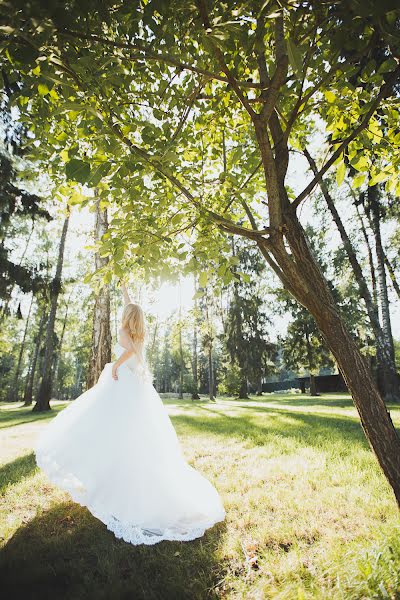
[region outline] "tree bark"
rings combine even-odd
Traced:
[[[354,204],[357,213],[365,243],[367,249],[369,266],[371,278],[373,302],[377,312],[377,317],[379,321],[378,304],[378,298],[377,287],[376,272],[371,245],[361,212],[355,201]]]
[[[394,362],[394,347],[391,324],[390,311],[386,276],[384,254],[381,236],[380,219],[380,210],[378,194],[379,191],[377,186],[370,186],[368,189],[368,207],[370,214],[370,221],[375,240],[375,247],[377,263],[377,271],[379,287],[379,296],[382,320],[382,327],[384,334],[386,343],[390,349],[392,361]]]
[[[364,300],[371,325],[373,330],[377,345],[377,351],[378,363],[382,364],[383,373],[382,382],[384,399],[389,402],[400,402],[400,385],[398,379],[394,360],[394,356],[388,338],[380,324],[378,309],[372,298],[354,249],[332,198],[325,183],[322,179],[320,183],[321,190],[341,237],[346,252],[359,288],[360,294]],[[318,171],[315,162],[310,155],[306,148],[304,152],[312,170],[316,174]]]
[[[61,334],[56,353],[56,357],[54,362],[53,379],[54,383],[55,393],[58,398],[59,394],[59,383],[58,378],[59,366],[61,358],[61,354],[64,336],[68,317],[69,307],[69,302],[71,297],[71,293],[68,299],[65,312],[63,321],[63,325]]]
[[[197,315],[198,305],[197,298],[195,295],[194,303],[194,309],[193,332],[192,359],[192,366],[193,388],[191,399],[196,400],[201,399],[198,392],[199,388],[198,375],[198,340],[197,319]],[[195,294],[197,293],[197,283],[195,277],[194,284],[195,290]]]
[[[310,396],[318,396],[317,392],[315,376],[312,372],[314,367],[313,352],[309,336],[309,331],[306,325],[305,338],[306,336],[307,358],[309,371],[310,387]]]
[[[33,391],[36,369],[37,362],[40,350],[44,327],[46,320],[46,312],[47,311],[43,310],[40,320],[37,334],[32,358],[27,377],[25,389],[24,394],[24,406],[29,406],[32,404],[33,396]]]
[[[20,346],[19,354],[14,376],[8,392],[8,401],[18,401],[18,397],[19,379],[23,356],[30,319],[31,312],[33,304],[34,295],[32,294],[31,299],[25,325],[23,337]]]
[[[110,318],[111,314],[110,293],[110,284],[104,284],[96,295],[93,316],[91,355],[89,363],[89,367],[86,380],[87,388],[91,388],[97,381],[105,365],[111,361],[111,331]],[[100,206],[100,199],[97,199],[96,208],[94,238],[98,242],[108,229],[108,224],[107,209],[102,210]],[[103,257],[97,252],[95,256],[95,266],[96,270],[104,266],[108,263],[107,257]]]
[[[208,350],[208,360],[209,382],[209,399],[214,401],[215,400],[214,391],[214,372],[213,368],[212,351],[212,346],[210,343]]]
[[[179,378],[179,399],[183,399],[183,387],[184,365],[183,351],[182,340],[182,325],[181,316],[180,314],[179,333],[179,355],[180,359]]]
[[[386,254],[385,252],[384,254],[384,261],[391,280],[394,289],[399,299],[400,299],[400,286],[397,280],[395,272],[393,267]]]
[[[246,376],[245,378],[244,376],[241,380],[239,392],[239,399],[247,399],[249,398],[248,393],[248,384]]]
[[[69,212],[64,221],[60,240],[56,272],[51,285],[50,294],[50,308],[48,321],[46,331],[46,336],[45,351],[41,381],[39,387],[36,403],[33,408],[33,411],[40,412],[50,410],[50,401],[52,389],[52,369],[54,357],[54,332],[58,301],[61,287],[61,282],[65,245],[69,222]]]
[[[311,252],[303,230],[294,211],[288,210],[285,213],[285,237],[291,251],[289,255],[282,239],[277,236],[274,245],[259,242],[260,249],[271,265],[270,251],[273,255],[275,270],[288,290],[312,314],[336,361],[339,369],[351,394],[360,417],[361,423],[369,443],[376,456],[400,506],[400,439],[394,427],[390,416],[374,382],[366,361],[359,351],[355,342],[347,330],[327,284]]]

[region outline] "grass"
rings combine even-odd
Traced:
[[[130,545],[116,538],[85,509],[73,503],[67,494],[51,485],[36,467],[31,447],[35,437],[56,411],[40,416],[14,405],[0,405],[1,451],[0,461],[1,529],[0,582],[4,597],[31,599],[144,599],[149,600],[225,598],[236,599],[339,599],[400,598],[400,532],[398,511],[392,494],[363,435],[356,413],[348,396],[343,394],[318,397],[273,394],[244,401],[219,398],[216,403],[171,399],[165,401],[188,461],[210,479],[221,493],[228,517],[194,542],[164,542],[152,547]],[[393,421],[400,426],[400,407],[391,407]],[[56,410],[62,410],[64,404],[56,403]]]

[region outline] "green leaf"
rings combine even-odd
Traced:
[[[338,186],[340,187],[344,180],[344,179],[346,172],[346,167],[344,161],[342,161],[339,165],[336,172],[336,181]]]
[[[353,189],[356,189],[360,187],[364,181],[366,176],[364,173],[360,173],[353,179],[352,186]]]
[[[392,58],[389,58],[382,63],[378,69],[378,73],[385,73],[391,71],[395,69],[397,65],[396,61]]]
[[[293,70],[298,77],[301,78],[302,74],[303,67],[302,62],[302,56],[300,51],[293,41],[288,38],[286,40],[288,56],[290,64]]]
[[[38,84],[38,91],[40,96],[44,96],[48,94],[50,90],[49,89],[47,85],[43,83],[39,83],[41,84]]]
[[[389,175],[387,172],[382,171],[370,178],[368,185],[371,186],[375,185],[387,179]]]
[[[101,181],[108,173],[112,165],[108,162],[104,162],[97,166],[92,172],[87,182],[89,187],[96,187]]]
[[[91,169],[90,164],[86,162],[82,161],[78,159],[71,159],[65,166],[65,171],[67,179],[79,182],[80,183],[86,183],[90,175]]]
[[[324,92],[324,95],[326,99],[329,103],[334,103],[336,99],[336,96],[332,91],[328,90]]]
[[[200,273],[199,278],[199,286],[203,288],[207,285],[208,277],[208,276],[207,272],[204,271]]]

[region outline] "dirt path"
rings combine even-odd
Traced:
[[[28,454],[32,451],[33,445],[40,431],[47,425],[48,421],[40,421],[24,424],[20,424],[0,430],[0,464],[4,464],[9,462],[22,455]]]

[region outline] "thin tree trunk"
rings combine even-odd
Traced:
[[[31,312],[33,304],[34,296],[32,292],[32,294],[28,312],[26,319],[24,331],[23,338],[21,342],[20,347],[17,364],[12,382],[8,391],[8,401],[18,401],[18,397],[19,379],[23,356],[30,319]]]
[[[214,391],[214,372],[213,367],[212,350],[212,346],[210,343],[208,350],[208,360],[209,382],[209,399],[213,401],[215,400]]]
[[[110,284],[104,284],[98,292],[95,299],[93,318],[92,341],[91,354],[87,378],[87,388],[91,388],[97,381],[105,365],[111,361],[111,336],[110,315],[111,311],[110,298]],[[94,239],[99,241],[108,229],[107,209],[102,210],[100,206],[100,199],[97,198],[96,209]],[[97,252],[95,256],[95,266],[96,270],[105,266],[108,262],[107,257],[103,257]]]
[[[195,294],[194,305],[193,334],[192,359],[192,367],[193,385],[193,389],[191,397],[192,400],[196,400],[200,399],[199,393],[198,368],[198,327],[197,318],[198,304],[196,295],[197,291],[197,282],[195,276],[194,281]]]
[[[370,271],[374,305],[375,305],[378,312],[378,302],[377,283],[376,276],[376,272],[374,263],[373,254],[367,231],[364,222],[363,218],[358,206],[355,201],[354,204],[358,216],[368,255],[368,259]],[[378,318],[379,320],[379,313]]]
[[[378,193],[378,186],[370,186],[368,189],[368,202],[371,218],[371,224],[375,240],[375,244],[377,264],[377,271],[379,287],[379,295],[382,320],[382,327],[384,334],[386,343],[390,349],[391,357],[394,364],[394,347],[391,324],[390,311],[386,276],[384,254],[381,237],[380,220],[380,211]]]
[[[60,240],[56,272],[51,285],[50,298],[50,308],[48,321],[46,331],[45,353],[44,357],[42,375],[37,396],[36,403],[33,410],[39,412],[50,410],[50,401],[52,389],[52,369],[54,357],[54,332],[58,301],[61,287],[61,280],[66,238],[69,222],[69,212],[64,221]]]
[[[179,310],[179,329],[178,333],[179,353],[180,360],[179,373],[179,396],[178,394],[179,399],[183,399],[183,387],[184,365],[183,348],[182,343],[182,323],[181,304]]]
[[[395,272],[393,267],[386,254],[385,252],[384,254],[384,261],[391,280],[394,289],[399,299],[400,299],[400,286],[397,280]]]
[[[44,327],[46,320],[46,312],[47,311],[43,310],[40,320],[37,334],[32,358],[27,377],[25,389],[24,394],[24,406],[29,406],[32,404],[33,396],[34,378],[35,380],[36,367],[41,345],[42,338]]]
[[[54,364],[53,377],[55,393],[58,398],[59,394],[59,383],[58,378],[59,368],[61,357],[62,348],[65,331],[68,317],[69,308],[69,304],[71,297],[72,291],[68,299],[64,316],[62,330],[57,350]]]
[[[382,382],[384,389],[383,393],[385,400],[389,402],[400,401],[400,385],[398,379],[394,360],[394,356],[387,338],[379,322],[379,315],[377,307],[372,298],[359,263],[355,252],[333,200],[324,181],[322,179],[320,186],[326,202],[335,222],[337,228],[340,234],[346,252],[359,288],[360,294],[364,300],[369,318],[375,337],[377,345],[377,352],[378,358],[382,357],[382,367],[384,370],[384,376]],[[304,153],[314,173],[318,172],[315,162],[305,148]]]
[[[309,372],[310,384],[310,396],[317,396],[317,393],[315,376],[312,372],[314,365],[313,354],[310,340],[309,335],[309,331],[307,325],[306,326],[305,336],[306,338],[307,356]]]

